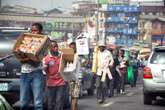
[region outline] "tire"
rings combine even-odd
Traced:
[[[145,105],[151,105],[152,103],[152,99],[153,99],[151,95],[152,94],[143,94],[143,101]]]

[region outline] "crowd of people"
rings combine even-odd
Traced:
[[[94,74],[96,74],[96,84],[97,99],[98,103],[102,103],[105,102],[105,98],[106,96],[111,97],[113,97],[115,92],[117,96],[118,95],[122,94],[122,95],[126,94],[125,86],[126,84],[130,84],[131,87],[135,87],[136,85],[138,74],[138,70],[140,66],[140,61],[139,63],[137,51],[128,52],[128,51],[122,48],[110,49],[111,50],[106,49],[106,47],[105,42],[100,42],[99,41],[98,46],[99,51],[95,53],[94,58],[94,64],[97,60],[97,64],[92,65],[95,66],[96,66],[96,73],[94,71]]]
[[[46,88],[48,103],[48,110],[63,110],[64,106],[64,99],[65,89],[68,85],[69,87],[71,99],[71,110],[78,110],[78,101],[80,89],[80,86],[78,78],[66,82],[59,71],[61,57],[62,53],[58,50],[58,43],[54,40],[50,39],[51,43],[50,42],[49,50],[48,54],[44,57],[42,61],[37,61],[37,62],[29,60],[25,61],[21,61],[22,64],[20,82],[20,94],[21,110],[28,110],[30,94],[30,90],[32,90],[34,106],[35,110],[44,110],[44,89]],[[110,50],[106,49],[106,44],[101,40],[98,44],[99,48],[97,54],[95,52],[93,57],[96,61],[97,58],[97,65],[92,66],[96,66],[96,70],[97,71],[93,72],[95,80],[94,82],[96,89],[96,98],[98,103],[104,103],[107,95],[107,93],[109,97],[113,97],[115,93],[116,88],[116,94],[126,94],[125,85],[127,83],[128,71],[128,67],[132,66],[132,78],[129,82],[132,87],[136,86],[137,76],[138,78],[138,73],[139,63],[137,59],[137,54],[135,53],[132,54],[130,58],[126,57],[124,49],[120,49]],[[75,69],[73,74],[79,74],[79,70],[81,65],[79,65],[80,61],[79,57],[76,51],[76,42],[71,42],[68,46],[74,50],[74,58],[73,65]],[[41,23],[34,23],[31,28],[31,32],[34,34],[42,34],[43,29]],[[46,84],[44,84],[44,77],[43,70],[46,75]],[[90,62],[90,68],[92,65]]]
[[[64,108],[64,103],[65,91],[68,86],[69,86],[70,93],[71,99],[71,110],[78,110],[78,106],[79,88],[79,83],[78,78],[70,80],[71,81],[65,81],[61,74],[59,70],[60,66],[61,58],[62,53],[59,51],[58,44],[54,39],[49,38],[50,42],[49,48],[47,54],[43,59],[42,61],[34,61],[29,59],[21,60],[20,59],[21,65],[20,88],[20,96],[21,110],[29,110],[29,109],[30,100],[31,96],[34,103],[34,109],[37,110],[44,110],[45,91],[46,91],[47,107],[45,107],[49,110],[63,110]],[[69,48],[73,49],[74,53],[74,58],[72,67],[76,69],[71,73],[75,75],[79,73],[79,60],[78,56],[76,52],[76,43],[72,41],[69,45]],[[34,34],[42,34],[43,28],[41,24],[39,23],[33,23],[31,29],[31,33]],[[26,55],[20,52],[21,57],[26,57]]]

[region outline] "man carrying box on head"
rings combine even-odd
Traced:
[[[64,95],[66,88],[65,90],[66,85],[65,87],[65,82],[63,78],[59,72],[60,61],[61,59],[58,48],[58,45],[56,41],[52,40],[51,39],[50,52],[45,58],[44,56],[43,62],[44,70],[46,73],[47,78],[46,83],[47,88],[48,104],[48,110],[63,110],[64,102]]]
[[[21,73],[22,73],[20,77],[20,98],[21,106],[21,110],[28,110],[29,105],[30,91],[31,90],[32,90],[33,98],[31,99],[34,99],[34,109],[37,110],[43,110],[43,101],[44,83],[44,77],[41,69],[37,69],[40,68],[41,68],[41,61],[34,61],[27,59],[23,61],[21,61],[22,64],[21,69]],[[33,34],[42,34],[43,27],[42,26],[40,23],[34,23],[33,25],[32,23],[31,32]]]

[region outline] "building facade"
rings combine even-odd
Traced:
[[[99,19],[100,20],[99,25],[99,34],[102,38],[103,39],[109,40],[111,44],[111,42],[112,38],[113,39],[113,43],[118,46],[128,46],[128,47],[133,45],[136,41],[138,38],[138,23],[140,11],[140,9],[138,6],[132,5],[116,5],[108,4],[106,9],[106,11],[104,7],[104,11],[100,11],[100,14],[101,12]]]
[[[141,40],[145,43],[149,43],[150,45],[155,44],[160,44],[161,41],[164,36],[164,31],[165,25],[164,27],[165,15],[165,7],[163,6],[140,6],[141,10],[140,18],[139,23],[139,29],[140,35],[139,33],[140,39]]]
[[[67,33],[71,33],[75,37],[82,31],[85,25],[86,20],[85,17],[78,16],[74,16],[71,14],[64,14],[61,12],[60,14],[58,10],[55,10],[43,13],[31,13],[31,8],[29,12],[26,8],[22,8],[27,10],[27,11],[16,11],[18,8],[12,7],[14,8],[9,9],[9,7],[5,7],[5,9],[3,8],[1,8],[0,15],[0,26],[21,27],[30,27],[32,23],[37,22],[39,22],[43,24],[44,30],[46,33],[51,34],[56,37],[58,35],[60,35],[56,38],[60,38],[58,37],[61,36],[61,38],[67,35]],[[19,7],[19,10],[21,8],[23,7]],[[60,34],[57,34],[58,33]]]

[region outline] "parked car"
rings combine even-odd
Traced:
[[[21,64],[17,58],[13,55],[12,54],[12,49],[15,43],[18,36],[23,32],[28,32],[28,30],[23,28],[19,29],[10,27],[11,28],[0,28],[0,94],[4,96],[5,98],[9,103],[12,106],[17,109],[18,108],[20,107],[19,98],[20,89],[19,80],[20,80],[19,78],[21,73],[20,72],[21,68]],[[70,105],[69,90],[67,85],[66,89],[65,98],[65,107],[69,107]],[[45,93],[45,100],[44,103],[46,108],[47,101],[46,96],[46,92]],[[33,104],[30,104],[31,107],[33,107]],[[46,89],[44,90],[46,91]]]
[[[10,104],[14,104],[15,102],[19,100],[19,83],[20,69],[21,64],[20,63],[15,56],[5,58],[8,56],[12,55],[12,48],[18,36],[23,32],[27,32],[29,30],[25,29],[7,28],[0,28],[0,62],[0,94],[2,94],[7,100]]]
[[[159,47],[155,47],[152,51],[149,57],[145,68],[144,67],[143,80],[143,98],[144,104],[150,105],[150,103],[151,105],[153,100],[156,100],[156,97],[159,96],[165,98],[165,46],[157,46]]]

